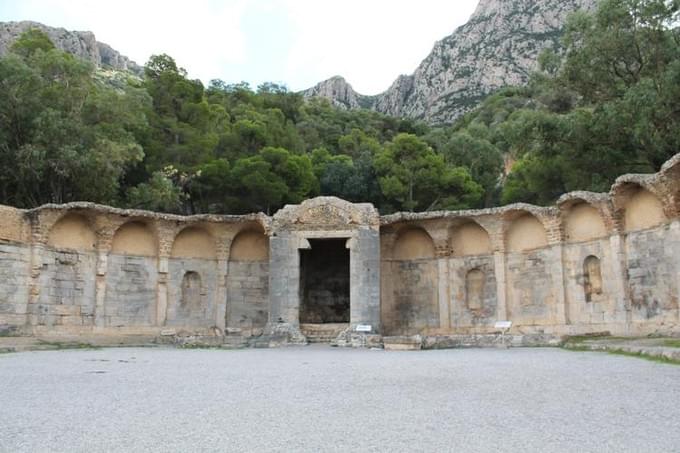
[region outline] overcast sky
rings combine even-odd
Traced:
[[[265,81],[283,83],[293,90],[301,90],[334,75],[342,75],[362,94],[376,94],[387,89],[398,75],[411,73],[430,51],[435,41],[443,38],[465,22],[473,12],[478,0],[233,0],[192,0],[188,1],[132,0],[101,1],[89,0],[0,0],[0,21],[31,20],[72,30],[92,30],[100,40],[143,65],[151,54],[168,53],[189,71],[189,76],[207,81],[218,77],[229,83],[246,81],[255,86]]]

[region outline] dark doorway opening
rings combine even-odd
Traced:
[[[300,288],[301,292],[300,303],[300,323],[308,324],[349,323],[350,319],[350,252],[345,246],[347,239],[310,239],[311,250],[300,250]]]

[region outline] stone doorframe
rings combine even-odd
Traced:
[[[287,206],[274,216],[272,230],[270,234],[270,313],[265,335],[272,338],[270,343],[306,343],[299,329],[300,297],[300,250],[312,248],[308,239],[347,239],[346,246],[350,251],[350,322],[349,333],[355,333],[358,325],[371,326],[371,334],[379,335],[381,330],[380,319],[380,249],[379,216],[371,204],[355,204],[333,197],[319,197],[297,205]]]

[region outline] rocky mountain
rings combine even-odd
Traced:
[[[320,83],[304,92],[306,97],[323,97],[329,99],[333,105],[341,108],[350,109],[357,109],[363,106],[372,107],[371,103],[366,104],[366,100],[370,97],[359,95],[346,80],[340,76],[335,76],[325,81]]]
[[[89,61],[98,67],[109,68],[124,71],[130,71],[139,75],[144,69],[105,43],[98,42],[92,32],[86,31],[69,31],[65,29],[50,27],[33,21],[22,21],[20,22],[0,22],[0,56],[4,55],[15,40],[25,31],[31,28],[37,28],[46,33],[57,48]]]
[[[558,46],[561,31],[568,15],[579,9],[593,10],[598,0],[480,0],[477,8],[467,23],[459,28],[451,35],[436,43],[433,49],[412,75],[400,75],[388,90],[376,96],[364,96],[355,92],[349,84],[340,77],[334,77],[303,92],[306,97],[323,96],[331,99],[335,105],[349,108],[366,107],[390,115],[421,119],[433,124],[451,123],[458,117],[473,108],[490,93],[504,86],[525,84],[537,65],[537,58],[543,49]]]

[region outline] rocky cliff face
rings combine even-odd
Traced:
[[[26,21],[20,22],[8,22],[0,23],[0,56],[6,54],[13,43],[23,32],[31,28],[37,28],[46,33],[57,48],[91,62],[98,67],[109,67],[117,70],[130,71],[140,75],[144,69],[106,44],[97,41],[93,33],[86,31],[69,31],[62,28],[50,27],[36,22]]]
[[[432,51],[411,76],[401,75],[387,91],[377,96],[368,97],[357,94],[342,78],[334,78],[333,90],[326,89],[330,81],[323,82],[311,89],[302,93],[306,96],[323,96],[331,98],[336,105],[354,108],[351,104],[338,101],[332,93],[342,93],[345,98],[357,99],[360,105],[391,115],[421,119],[433,124],[449,123],[476,106],[484,97],[501,87],[526,83],[532,71],[536,69],[538,56],[543,49],[557,46],[561,31],[569,13],[581,9],[593,9],[598,0],[480,0],[478,7],[467,23],[459,28],[451,35],[436,43]]]
[[[329,99],[333,105],[340,108],[353,109],[361,108],[365,103],[367,96],[359,95],[343,77],[335,76],[318,84],[304,92],[306,97],[323,97]],[[372,106],[369,103],[368,107]]]

